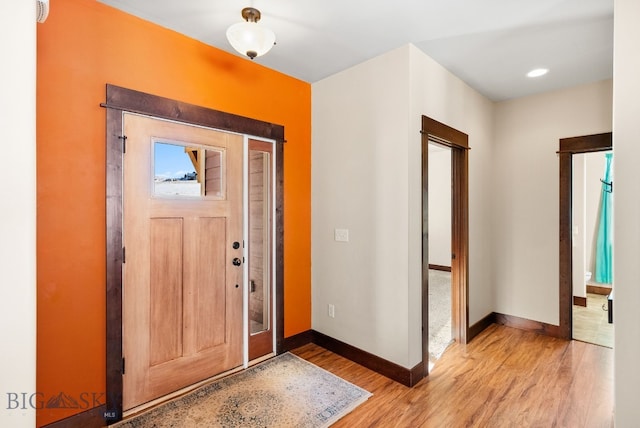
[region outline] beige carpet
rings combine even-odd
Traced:
[[[451,325],[451,272],[429,269],[429,276],[429,358],[432,363],[439,359],[442,354],[452,342]]]
[[[116,425],[121,428],[148,427],[162,428],[167,427],[262,427],[327,427],[351,411],[370,397],[370,393],[290,353],[286,353],[247,369],[212,383],[133,418],[123,421]]]

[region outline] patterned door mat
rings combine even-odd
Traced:
[[[168,427],[262,427],[327,427],[367,400],[372,394],[290,353],[285,353],[248,369],[218,380],[139,415],[125,420],[115,425],[120,428],[151,427],[163,428]]]

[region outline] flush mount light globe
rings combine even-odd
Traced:
[[[242,10],[242,17],[247,21],[232,25],[226,32],[227,38],[234,49],[240,53],[247,56],[252,59],[266,54],[275,44],[275,34],[270,30],[259,25],[258,22],[261,17],[260,11],[254,8],[248,7]]]

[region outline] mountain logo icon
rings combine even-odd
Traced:
[[[52,397],[47,401],[46,408],[70,408],[68,409],[75,408],[80,408],[78,402],[72,397],[67,395],[61,392],[57,395]]]

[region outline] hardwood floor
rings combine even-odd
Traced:
[[[371,398],[335,424],[334,427],[569,427],[613,427],[613,350],[577,341],[565,341],[493,324],[466,346],[454,344],[447,349],[430,374],[413,388],[406,387],[314,344],[305,345],[291,352],[373,393]]]

